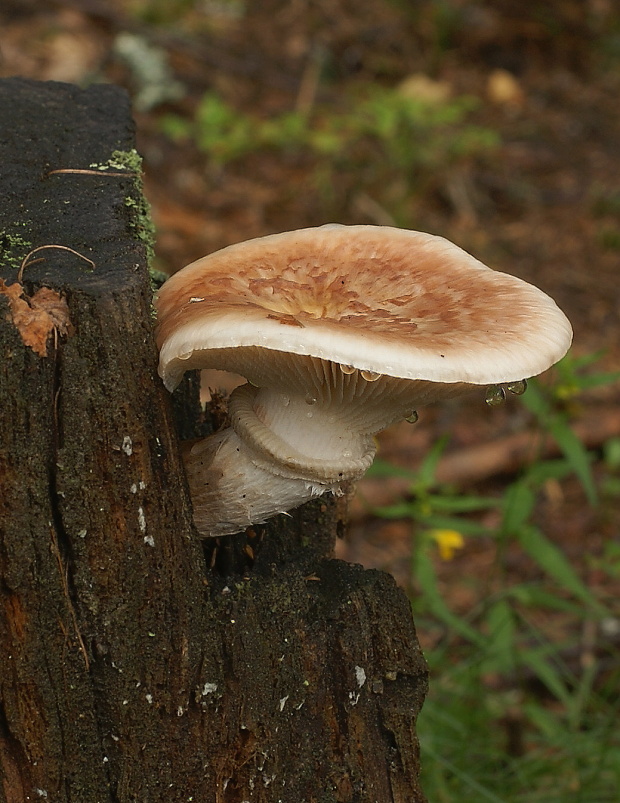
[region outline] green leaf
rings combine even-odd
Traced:
[[[580,390],[586,390],[607,385],[612,384],[620,379],[620,372],[616,371],[617,372],[603,372],[578,378],[577,383]]]
[[[514,669],[515,659],[515,620],[511,605],[507,599],[503,598],[493,604],[489,609],[486,616],[486,621],[488,632],[487,656],[484,663],[484,670],[508,673]]]
[[[401,477],[409,479],[413,482],[416,478],[417,474],[414,470],[403,468],[395,465],[381,458],[377,458],[371,465],[366,473],[367,477],[379,478],[394,477]]]
[[[572,472],[572,468],[565,458],[559,458],[554,460],[548,460],[534,463],[527,471],[527,478],[531,485],[538,488],[550,479],[560,480],[565,478]]]
[[[451,530],[455,530],[459,532],[463,535],[474,536],[487,536],[491,535],[488,527],[468,519],[431,514],[429,515],[416,515],[415,517],[418,522],[428,529]]]
[[[438,588],[437,579],[433,563],[427,548],[422,547],[418,550],[414,564],[414,577],[424,597],[424,602],[430,612],[445,625],[461,636],[481,649],[486,649],[486,640],[480,633],[461,618],[456,615],[449,609]]]
[[[590,504],[594,506],[597,502],[597,493],[591,469],[591,458],[586,448],[572,430],[568,421],[562,413],[554,411],[550,403],[543,393],[540,387],[532,382],[527,392],[522,398],[524,406],[538,418],[541,426],[549,432],[565,457],[572,470],[580,480]]]
[[[502,504],[501,499],[493,497],[461,496],[457,494],[448,496],[442,496],[438,494],[431,494],[429,501],[431,507],[435,510],[441,512],[465,513],[491,509],[498,507]]]
[[[620,437],[611,437],[603,446],[603,452],[605,464],[610,470],[615,471],[620,469]]]
[[[557,715],[552,711],[536,702],[525,701],[523,709],[528,721],[532,723],[550,742],[556,741],[558,735],[562,729],[562,724]],[[540,657],[535,657],[534,662],[533,671],[538,674],[536,667],[539,667],[540,661]],[[548,671],[543,668],[543,675]]]
[[[520,397],[521,403],[543,423],[546,423],[546,418],[551,412],[551,406],[540,386],[534,380],[529,382],[527,392]]]
[[[467,787],[475,796],[476,803],[506,803],[506,799],[504,796],[500,797],[477,781],[473,774],[464,769],[460,766],[450,761],[446,756],[435,751],[428,743],[424,743],[422,747],[422,755],[426,754],[430,758],[439,763],[448,771],[450,775],[458,779],[463,787]],[[467,798],[461,797],[462,801],[475,799],[468,796]],[[445,800],[456,800],[456,798],[450,797]]]
[[[606,611],[591,593],[579,577],[561,550],[543,535],[539,529],[533,526],[523,526],[517,535],[523,548],[537,564],[543,570],[566,591],[572,594],[593,609],[602,614]]]
[[[372,512],[381,518],[390,519],[398,519],[415,518],[415,503],[403,502],[392,505],[381,506],[383,507],[372,508]]]
[[[448,437],[445,436],[438,439],[433,445],[419,467],[416,473],[416,484],[420,487],[427,489],[434,486],[436,483],[435,477],[438,463],[448,443]]]
[[[588,499],[589,503],[593,506],[597,504],[597,493],[591,469],[591,458],[586,448],[572,430],[568,421],[563,414],[553,411],[549,403],[540,390],[533,384],[523,398],[524,405],[539,419],[541,426],[549,432],[565,457],[570,467],[579,479]]]
[[[568,422],[559,416],[553,418],[549,423],[549,429],[552,436],[565,456],[569,464],[579,479],[586,494],[589,503],[594,507],[597,503],[597,493],[591,468],[591,458],[586,448],[572,430]]]
[[[536,501],[536,496],[528,486],[525,481],[515,483],[509,487],[505,494],[503,506],[503,517],[501,527],[501,531],[503,535],[516,535],[519,531],[526,523],[530,517]]]
[[[523,664],[531,669],[535,674],[556,698],[566,705],[570,704],[571,695],[561,675],[546,658],[541,650],[531,649],[521,650],[520,659]]]
[[[533,608],[547,608],[551,610],[560,611],[575,616],[579,619],[585,618],[589,613],[580,602],[571,601],[543,588],[538,585],[530,584],[522,584],[510,588],[508,592],[510,596],[522,605]]]

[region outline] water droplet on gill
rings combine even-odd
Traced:
[[[340,369],[343,374],[348,375],[352,374],[357,370],[354,366],[346,364],[340,364]]]
[[[527,386],[527,380],[523,379],[525,380],[515,381],[507,384],[506,386],[507,390],[513,394],[517,395],[521,395],[526,392]]]
[[[288,397],[283,397],[282,401],[284,407],[288,407],[290,404],[290,398]]]
[[[498,406],[502,404],[506,399],[504,388],[498,385],[494,385],[489,387],[486,392],[485,400],[488,406]]]
[[[190,351],[183,352],[178,354],[178,359],[183,360],[187,360],[192,356],[193,352],[192,350],[188,350]]]
[[[370,371],[362,370],[361,375],[366,381],[371,382],[377,381],[381,377],[380,373]]]
[[[305,401],[307,405],[312,405],[316,404],[317,400],[317,398],[308,392],[305,397]]]
[[[405,420],[409,423],[413,424],[417,422],[419,418],[418,412],[414,410],[411,414],[406,417]]]

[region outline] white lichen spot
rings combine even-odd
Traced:
[[[183,716],[184,712],[184,711],[183,707],[179,705],[177,709],[177,716],[179,717]]]
[[[146,544],[152,547],[156,546],[155,545],[155,541],[153,537],[154,536],[148,535],[143,539]]]
[[[149,704],[152,704],[153,702],[153,696],[149,693],[148,692],[145,696],[145,698]]]
[[[146,521],[144,511],[142,507],[138,507],[138,523],[141,531],[144,532],[146,531]]]
[[[133,448],[132,439],[127,434],[123,439],[121,447],[122,451],[128,456],[131,456],[133,452]]]
[[[355,668],[355,674],[357,683],[359,688],[360,688],[365,684],[366,680],[366,674],[365,670],[361,667],[356,665]]]
[[[351,691],[348,696],[351,704],[351,705],[355,706],[358,702],[361,696],[359,692],[355,692]]]
[[[202,695],[205,696],[212,694],[216,692],[218,687],[216,683],[206,682],[202,689]]]
[[[77,533],[78,537],[83,538],[87,535],[87,531],[86,529],[82,529]]]
[[[130,492],[133,494],[136,494],[138,489],[138,487],[136,483],[133,483],[130,488]]]
[[[286,696],[280,699],[279,704],[279,708],[280,712],[282,712],[289,698],[289,695]]]
[[[46,790],[39,788],[35,788],[35,791],[38,796],[42,798],[48,798],[48,794]]]

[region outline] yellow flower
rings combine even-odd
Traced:
[[[448,561],[453,559],[456,550],[464,548],[464,539],[461,533],[455,530],[449,529],[434,529],[429,531],[429,535],[436,543],[438,547],[441,559]]]

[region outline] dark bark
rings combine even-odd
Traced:
[[[78,255],[58,248],[39,251],[23,274],[24,301],[35,307],[35,291],[44,286],[68,304],[68,317],[37,350],[28,344],[7,292],[0,293],[0,385],[2,440],[0,457],[0,800],[9,803],[41,799],[90,803],[163,801],[299,803],[421,801],[415,719],[426,690],[426,668],[418,647],[408,601],[389,576],[329,559],[340,520],[334,503],[317,501],[250,533],[203,545],[194,535],[174,420],[187,437],[198,426],[195,383],[186,382],[173,405],[157,376],[150,292],[137,178],[113,167],[100,174],[52,171],[86,170],[135,145],[127,97],[108,85],[87,89],[13,79],[0,82],[1,155],[0,251],[5,288],[17,282],[19,263],[29,250],[44,245],[63,245],[94,261],[94,268]]]

